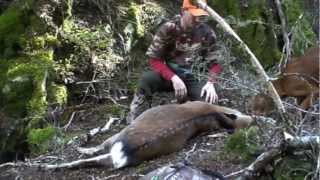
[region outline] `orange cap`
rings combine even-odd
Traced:
[[[190,1],[192,0],[183,0],[182,10],[183,8],[183,10],[187,10],[189,12],[194,16],[208,16],[208,13],[202,9],[197,7],[198,6],[193,5]]]

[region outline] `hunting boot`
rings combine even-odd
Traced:
[[[126,122],[129,124],[131,124],[135,118],[139,116],[140,114],[146,110],[151,107],[150,99],[149,101],[146,96],[142,94],[135,93],[132,101],[130,105],[130,110],[126,118]]]

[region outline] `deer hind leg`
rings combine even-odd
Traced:
[[[84,167],[93,166],[98,166],[113,167],[112,158],[111,159],[111,154],[105,154],[94,157],[86,159],[82,159],[66,163],[64,163],[53,165],[45,165],[40,168],[42,168],[47,170],[52,169],[58,169],[69,168],[67,169],[74,168]]]
[[[108,152],[111,146],[118,138],[120,134],[118,133],[117,133],[106,140],[101,144],[97,146],[89,148],[83,148],[81,147],[77,148],[78,152],[79,152],[83,154],[90,155],[98,154],[103,151],[104,151]]]

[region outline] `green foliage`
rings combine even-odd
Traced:
[[[44,153],[48,148],[50,140],[52,139],[55,134],[55,130],[53,127],[49,126],[48,127],[41,129],[32,129],[28,132],[27,137],[27,141],[31,147],[31,152],[34,153]]]
[[[95,27],[89,28],[82,26],[77,25],[76,23],[72,23],[70,22],[68,29],[66,32],[66,41],[74,44],[82,49],[87,49],[88,47],[91,49],[95,49],[97,48],[101,50],[107,50],[107,46],[108,48],[112,37],[112,33],[109,26],[105,26],[99,25]]]
[[[219,14],[223,16],[227,16],[229,15],[235,17],[239,17],[241,12],[240,13],[239,1],[237,0],[209,0],[208,3],[208,5],[215,9]]]
[[[275,9],[265,0],[260,1],[252,0],[247,1],[247,7],[241,5],[241,2],[234,0],[218,0],[214,1],[209,1],[209,5],[215,9],[220,14],[225,17],[227,21],[258,58],[264,67],[269,67],[280,61],[282,47],[278,47],[279,39],[282,40],[282,31],[281,33],[279,18]],[[314,44],[315,40],[315,36],[308,21],[304,15],[300,20],[299,16],[303,15],[302,1],[296,0],[286,0],[282,2],[285,15],[287,17],[288,27],[287,31],[292,32],[291,41],[293,44],[293,53],[295,56],[303,54],[304,50]],[[241,56],[243,59],[248,58],[242,55],[244,51],[234,47],[232,49],[237,56]]]
[[[120,115],[123,110],[123,108],[117,105],[109,105],[111,106],[107,106],[107,112],[112,114],[113,115]]]
[[[276,33],[280,33],[279,25],[275,21],[277,18],[271,7],[270,8],[266,0],[259,1],[253,0],[249,0],[247,3],[247,7],[241,5],[240,1],[232,0],[227,0],[225,1],[219,0],[209,2],[209,4],[223,16],[241,38],[244,41],[257,57],[263,65],[267,67],[273,64],[279,60],[281,56],[278,45],[278,39],[276,39]],[[237,45],[234,46],[236,47],[232,47],[232,51],[243,59],[249,58],[247,56],[243,55],[244,49],[239,49]]]
[[[229,136],[226,143],[225,148],[228,153],[231,153],[236,155],[240,155],[241,158],[245,160],[249,160],[252,156],[258,149],[259,138],[258,131],[257,127],[251,127],[248,129],[243,129],[236,131],[233,135]]]
[[[24,31],[25,26],[24,25],[26,22],[24,17],[23,19],[24,11],[17,7],[13,6],[3,13],[0,17],[0,56],[8,57],[14,55],[14,53],[17,49],[21,47],[20,43],[21,41],[21,35]]]
[[[293,43],[292,48],[293,46],[293,55],[295,56],[299,56],[303,54],[304,54],[304,50],[311,46],[315,44],[316,38],[314,33],[312,30],[310,22],[308,22],[307,18],[304,14],[302,8],[302,2],[298,0],[284,0],[283,3],[284,9],[284,13],[286,14],[288,25],[288,30],[292,32],[291,43]]]

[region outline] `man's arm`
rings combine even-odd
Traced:
[[[173,81],[172,82],[172,84],[175,91],[175,96],[178,98],[182,98],[187,95],[187,89],[184,83],[164,62],[165,62],[163,57],[167,52],[165,51],[169,51],[172,50],[167,47],[169,42],[175,41],[174,33],[176,26],[173,22],[167,22],[160,27],[158,31],[155,35],[151,44],[146,54],[150,57],[149,60],[149,65],[153,71],[158,72],[164,79]]]
[[[205,42],[206,47],[206,51],[204,55],[204,59],[205,59],[208,65],[208,78],[207,82],[203,87],[201,92],[201,96],[202,98],[205,94],[206,95],[205,100],[206,102],[213,103],[217,101],[218,100],[218,96],[215,89],[214,85],[217,79],[217,76],[222,70],[221,66],[218,64],[213,52],[214,52],[214,45],[216,40],[216,36],[213,30],[210,29],[206,35],[206,44]]]

